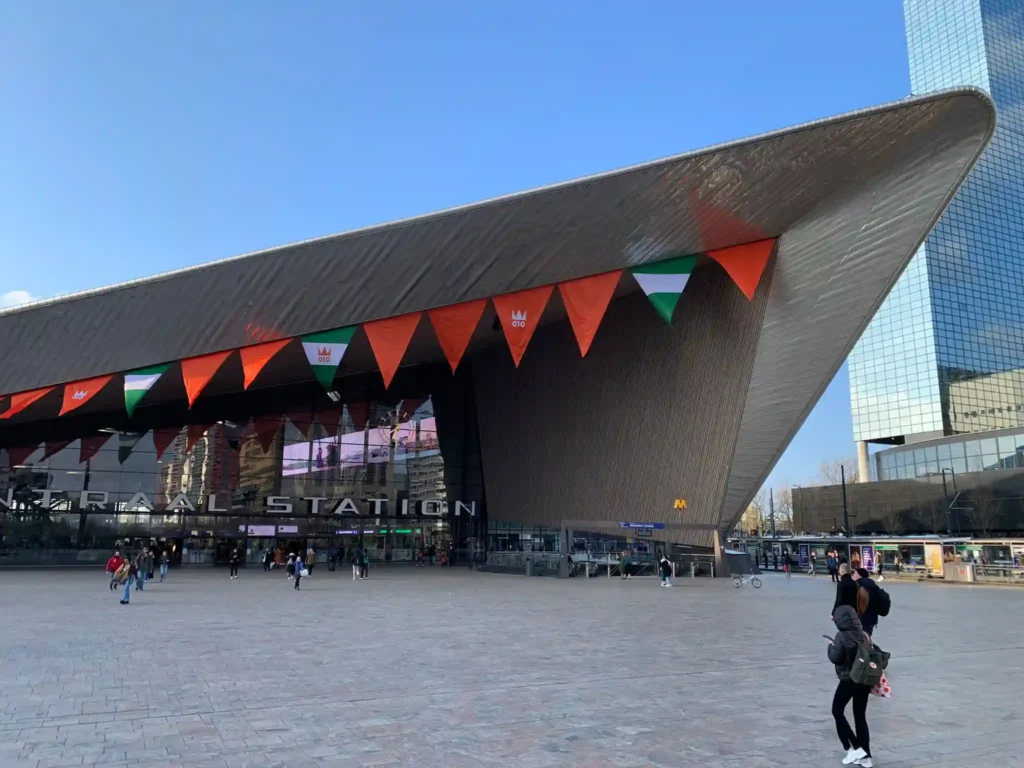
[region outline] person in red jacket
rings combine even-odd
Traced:
[[[115,552],[106,565],[106,572],[110,575],[109,590],[113,591],[115,584],[114,576],[119,568],[124,563],[124,559],[120,555],[119,551],[115,551]]]

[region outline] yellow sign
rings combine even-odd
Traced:
[[[674,510],[687,510],[687,503],[685,499],[675,499],[674,504]]]

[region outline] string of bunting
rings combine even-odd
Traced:
[[[357,330],[361,327],[374,354],[386,388],[390,386],[425,312],[415,312],[298,337],[314,376],[324,389],[331,392],[336,372]],[[558,289],[582,356],[587,355],[623,273],[623,269],[558,283]],[[516,368],[520,363],[556,286],[547,285],[492,297],[492,301]],[[671,324],[676,307],[701,254],[689,254],[628,269],[659,315]],[[480,299],[425,311],[453,373],[457,370],[489,301]],[[752,300],[776,242],[774,238],[704,253],[723,267],[748,300]],[[181,376],[190,408],[235,350],[229,350],[179,360]],[[175,365],[167,362],[123,373],[124,404],[129,417],[152,389]],[[268,363],[295,339],[286,338],[238,348],[244,375],[244,389],[249,389]],[[101,392],[116,376],[111,374],[65,384],[59,417],[81,407]],[[58,387],[52,386],[0,397],[0,403],[7,402],[7,408],[0,413],[0,420],[12,418],[47,396]],[[127,458],[135,444],[123,437],[120,449]],[[270,423],[259,429],[261,443],[267,443]],[[168,446],[162,433],[157,449],[160,454]],[[96,437],[82,453],[95,452]],[[190,443],[203,435],[190,431]]]

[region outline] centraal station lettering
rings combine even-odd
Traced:
[[[264,513],[279,515],[338,515],[368,517],[390,515],[436,517],[448,515],[459,517],[464,513],[472,517],[476,516],[476,502],[456,501],[451,508],[445,500],[400,501],[397,510],[391,510],[389,500],[374,498],[363,500],[369,508],[366,512],[360,510],[353,499],[349,498],[266,496],[264,500]],[[186,512],[214,514],[236,511],[219,505],[218,495],[210,494],[205,501],[199,500],[195,502],[184,493],[177,493],[166,506],[158,509],[144,492],[135,493],[124,506],[118,505],[116,512],[156,512],[165,513]],[[109,510],[109,492],[84,490],[79,493],[79,510]],[[32,489],[42,507],[50,508],[55,496],[59,498],[67,493],[56,489]],[[16,504],[14,488],[9,488],[5,497],[0,495],[0,506],[12,511]]]

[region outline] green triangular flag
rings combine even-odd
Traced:
[[[166,371],[170,367],[168,363],[130,371],[125,374],[124,390],[125,394],[125,403],[129,418],[138,404],[152,387]]]
[[[331,390],[335,373],[356,330],[356,326],[342,328],[303,336],[300,340],[314,374],[316,378],[327,391]]]
[[[692,255],[673,258],[652,264],[632,268],[631,272],[659,314],[670,324],[676,306],[697,261],[697,257]]]

